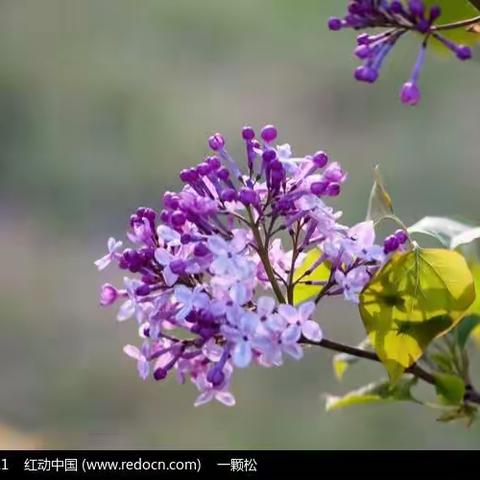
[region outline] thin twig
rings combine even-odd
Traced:
[[[318,346],[334,351],[377,362],[381,362],[377,354],[373,352],[342,344],[325,338],[318,342],[312,341],[302,337],[299,342],[303,344]],[[435,386],[436,384],[435,377],[417,364],[415,364],[405,370],[406,373],[410,373],[428,383]],[[480,393],[476,392],[471,386],[467,386],[464,400],[473,403],[480,404]]]

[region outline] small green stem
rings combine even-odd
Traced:
[[[441,25],[435,26],[431,29],[434,31],[439,31],[450,30],[459,28],[466,27],[480,23],[480,16],[479,16],[468,19],[459,21]],[[475,4],[476,1],[476,7],[480,8],[480,0],[471,0],[471,2]]]

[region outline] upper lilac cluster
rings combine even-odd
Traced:
[[[347,176],[339,164],[331,161],[323,150],[301,158],[294,157],[289,145],[275,145],[277,130],[273,125],[266,125],[258,138],[250,126],[242,130],[246,159],[244,171],[227,150],[223,136],[217,133],[208,139],[212,154],[195,167],[184,170],[179,175],[185,185],[179,193],[167,192],[163,198],[163,209],[158,213],[149,208],[140,208],[131,216],[127,236],[134,246],[122,250],[122,243],[111,238],[108,243],[108,254],[95,262],[100,271],[113,261],[121,269],[136,276],[126,276],[121,290],[108,283],[102,286],[101,303],[104,307],[122,299],[117,318],[121,321],[135,316],[139,324],[140,348],[128,344],[123,351],[136,360],[141,378],[146,378],[151,371],[156,380],[164,379],[174,369],[180,382],[189,377],[200,391],[196,406],[214,399],[232,406],[235,400],[229,389],[234,368],[246,367],[253,363],[267,367],[281,365],[284,355],[299,359],[303,356],[302,341],[322,343],[322,331],[313,317],[316,302],[327,296],[339,295],[358,303],[358,294],[387,257],[408,240],[402,232],[387,238],[382,246],[376,245],[373,222],[364,222],[349,228],[339,223],[340,214],[324,202],[338,195]],[[294,306],[295,288],[305,284],[318,285],[320,294],[313,300]],[[319,258],[303,276],[295,275],[307,252],[314,248],[319,249]],[[329,265],[330,275],[323,282],[309,281],[309,274],[322,264]],[[285,250],[280,236],[281,232],[291,246]]]
[[[374,28],[387,28],[383,32],[376,34],[361,33],[357,38],[356,56],[364,62],[355,71],[355,77],[358,81],[373,83],[378,79],[381,68],[386,58],[399,39],[408,31],[415,31],[423,36],[421,47],[410,78],[402,87],[400,97],[403,104],[416,105],[420,100],[421,96],[418,84],[420,73],[425,60],[425,54],[428,41],[431,35],[441,42],[448,48],[461,60],[466,60],[472,58],[472,51],[468,46],[456,44],[441,34],[437,29],[435,23],[441,16],[441,8],[436,5],[429,7],[425,6],[423,0],[410,0],[406,1],[394,0],[351,0],[348,5],[346,17],[342,18],[332,17],[328,23],[330,29],[335,31],[345,28],[352,28],[358,30]]]

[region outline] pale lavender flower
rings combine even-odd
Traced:
[[[302,335],[309,340],[316,342],[320,342],[322,338],[322,333],[319,325],[315,321],[311,320],[315,307],[314,302],[306,302],[297,307],[286,304],[280,305],[278,308],[278,314],[288,322],[288,326],[282,334],[282,341],[287,343],[298,342]]]
[[[112,237],[110,237],[107,242],[108,252],[107,254],[94,262],[97,267],[100,271],[105,269],[114,259],[117,254],[117,251],[121,248],[123,244],[121,241],[117,241]]]
[[[359,304],[359,295],[369,280],[370,278],[365,267],[359,267],[353,269],[346,273],[339,269],[335,270],[335,279],[337,283],[343,290],[343,294],[346,300]]]

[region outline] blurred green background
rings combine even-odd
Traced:
[[[347,223],[363,219],[371,182],[371,167],[379,162],[399,213],[408,223],[428,214],[457,215],[478,222],[480,70],[478,61],[463,63],[432,55],[423,76],[424,100],[416,110],[399,105],[398,88],[408,77],[418,46],[407,39],[395,50],[376,88],[353,82],[353,32],[329,33],[325,26],[326,18],[343,10],[345,2],[330,0],[3,0],[0,4],[0,312],[0,447],[100,448],[479,448],[480,428],[436,424],[435,412],[409,405],[368,406],[325,414],[323,392],[340,393],[383,374],[378,365],[358,365],[340,385],[332,377],[329,352],[310,350],[302,363],[290,362],[280,369],[250,369],[236,373],[233,388],[239,405],[232,410],[214,404],[194,409],[195,387],[140,381],[133,362],[122,353],[122,345],[136,340],[136,323],[117,324],[113,311],[98,307],[99,285],[119,275],[110,271],[99,276],[92,262],[104,253],[107,236],[122,237],[130,213],[140,204],[159,208],[162,191],[178,188],[177,171],[200,160],[207,152],[206,139],[213,131],[222,130],[234,151],[242,152],[239,131],[243,124],[277,123],[282,141],[289,141],[299,155],[323,148],[346,167],[351,176],[337,207],[344,210]],[[335,303],[322,306],[318,317],[330,337],[357,343],[363,336],[356,308]]]

